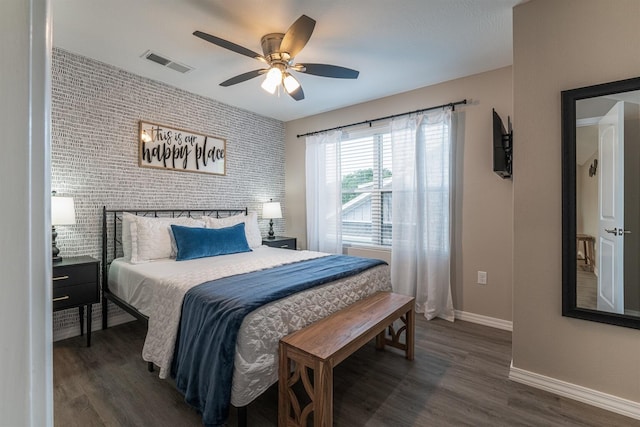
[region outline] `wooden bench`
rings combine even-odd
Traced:
[[[414,333],[415,329],[414,308],[414,298],[389,292],[378,292],[343,309],[326,318],[312,324],[283,338],[279,345],[279,398],[278,427],[307,426],[310,415],[313,411],[313,426],[318,427],[333,427],[333,368],[373,338],[376,338],[376,348],[381,349],[388,345],[405,350],[405,358],[412,361],[414,357]],[[301,381],[310,402],[302,407],[292,387]],[[400,318],[405,324],[396,332],[392,324]],[[401,343],[399,339],[404,330],[406,343]],[[384,334],[388,327],[390,339]],[[309,370],[313,370],[312,381],[309,374]],[[291,363],[294,362],[293,373]]]

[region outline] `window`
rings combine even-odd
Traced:
[[[339,161],[340,167],[342,202],[342,241],[346,244],[391,246],[392,216],[392,171],[391,140],[390,133],[381,131],[371,135],[360,137],[343,137],[340,143]]]

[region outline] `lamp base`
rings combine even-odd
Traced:
[[[270,219],[269,226],[269,230],[268,234],[267,239],[275,239],[275,234],[273,228],[273,219]]]
[[[54,226],[53,225],[52,230],[52,260],[54,263],[62,260],[62,256],[59,256],[60,251],[56,244],[57,232]]]

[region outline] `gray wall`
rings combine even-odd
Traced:
[[[561,316],[562,280],[561,109],[561,91],[639,76],[640,70],[640,34],[638,30],[640,3],[636,0],[618,0],[614,2],[598,0],[533,0],[514,7],[514,54],[513,75],[515,159],[516,173],[514,181],[514,273],[513,366],[522,370],[616,396],[640,403],[640,330],[631,329]]]
[[[58,228],[58,245],[63,256],[90,255],[99,258],[101,245],[101,211],[103,204],[110,208],[154,208],[212,207],[225,208],[246,207],[261,213],[261,204],[271,198],[284,204],[284,123],[261,116],[151,80],[134,75],[114,67],[58,49],[54,49],[52,65],[52,131],[51,188],[60,194],[75,197],[77,225]],[[227,139],[226,176],[143,168],[138,166],[138,125],[140,120]],[[77,309],[54,313],[54,339],[79,333]],[[275,220],[275,230],[278,235],[284,228],[284,220]],[[268,227],[267,221],[259,220],[264,236]],[[98,318],[100,309],[96,304],[93,317]]]
[[[513,180],[501,178],[493,172],[492,131],[492,107],[500,114],[506,126],[507,116],[512,116],[512,67],[504,67],[499,69],[462,78],[286,123],[286,197],[289,208],[287,215],[287,235],[297,236],[300,247],[306,247],[305,140],[295,135],[323,129],[466,99],[469,104],[456,107],[458,118],[456,149],[456,176],[454,225],[454,258],[455,269],[452,281],[454,309],[467,313],[501,321],[508,326],[512,318],[512,232],[513,226],[512,193],[513,184],[519,177],[516,163]],[[477,285],[477,270],[488,272],[488,285]]]
[[[624,137],[625,144],[624,149],[624,190],[624,228],[633,232],[624,236],[624,306],[626,311],[630,311],[634,314],[640,316],[640,263],[637,262],[640,251],[640,193],[637,186],[640,181],[640,143],[640,108],[638,104],[626,102],[625,106]]]

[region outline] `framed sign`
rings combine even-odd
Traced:
[[[139,166],[144,167],[222,175],[226,175],[226,140],[211,136],[148,122],[139,121]]]

